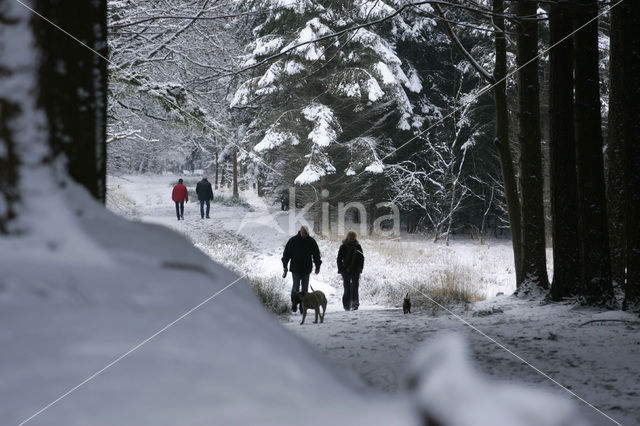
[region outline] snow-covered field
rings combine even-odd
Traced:
[[[341,284],[334,264],[340,238],[318,239],[324,261],[321,273],[311,277],[311,285],[327,294],[329,302],[325,324],[298,324],[300,317],[296,315],[280,316],[283,326],[318,347],[321,354],[331,359],[350,376],[355,371],[372,388],[395,394],[402,390],[408,363],[416,349],[444,331],[454,331],[467,336],[475,362],[482,371],[495,378],[542,387],[573,398],[584,416],[594,424],[640,424],[640,324],[637,318],[627,313],[583,308],[573,303],[544,304],[537,300],[523,300],[509,296],[513,290],[512,250],[507,241],[493,241],[489,246],[470,241],[456,241],[449,247],[418,238],[403,236],[397,240],[361,239],[366,260],[361,282],[361,309],[356,312],[343,312],[340,304]],[[186,205],[185,221],[177,221],[169,195],[174,176],[126,176],[110,179],[111,208],[122,214],[144,222],[162,224],[182,233],[210,257],[242,273],[276,286],[286,301],[290,285],[289,278],[282,280],[280,258],[285,242],[300,225],[289,223],[289,215],[266,205],[250,191],[241,194],[253,209],[212,204],[212,220],[200,220],[197,202]],[[422,302],[425,298],[411,288],[436,288],[444,281],[454,281],[482,301],[456,307],[451,311]],[[405,316],[399,307],[406,291],[413,295],[414,313]]]
[[[290,279],[281,280],[282,269],[280,260],[285,243],[304,223],[290,220],[293,213],[280,211],[266,204],[250,190],[240,194],[252,207],[251,211],[234,206],[230,207],[214,203],[210,220],[200,219],[198,202],[190,201],[185,208],[185,221],[178,221],[175,216],[173,204],[166,195],[177,178],[173,176],[125,176],[110,178],[110,208],[128,217],[145,222],[165,225],[183,234],[213,259],[249,276],[280,283],[285,293]],[[460,241],[449,247],[443,244],[434,244],[419,237],[404,236],[397,239],[360,239],[366,258],[360,291],[362,302],[368,306],[384,307],[402,302],[403,295],[412,288],[407,285],[423,288],[442,286],[451,281],[459,284],[477,299],[492,297],[499,293],[510,294],[514,289],[512,251],[508,241],[494,241],[487,246],[468,240]],[[312,277],[312,286],[328,294],[330,311],[341,310],[342,283],[335,264],[335,258],[343,236],[332,236],[332,239],[317,239],[323,258],[321,273]],[[227,189],[215,192],[230,197]]]

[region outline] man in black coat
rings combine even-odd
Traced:
[[[209,214],[210,212],[210,203],[213,199],[212,185],[208,182],[207,177],[203,177],[202,180],[197,183],[196,188],[196,193],[198,197],[200,204],[200,208],[201,218],[205,219],[205,211],[204,206],[206,203],[206,219],[210,218]]]
[[[337,265],[338,273],[342,275],[344,291],[342,300],[343,304],[343,308],[347,311],[352,310],[357,310],[359,306],[359,280],[364,264],[364,257],[362,247],[358,242],[356,233],[353,231],[349,231],[345,239],[339,249],[337,259]]]
[[[296,313],[298,303],[296,296],[298,292],[307,293],[308,289],[310,274],[312,270],[312,261],[315,266],[315,273],[319,274],[321,262],[319,248],[316,242],[310,235],[306,226],[302,226],[298,234],[289,239],[285,247],[282,259],[283,267],[283,277],[285,277],[288,269],[292,272],[293,284],[291,293],[292,309]]]

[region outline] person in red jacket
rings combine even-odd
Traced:
[[[188,202],[188,191],[186,187],[183,183],[183,179],[179,179],[177,184],[173,188],[172,195],[172,199],[175,203],[177,218],[184,220],[184,215],[183,217],[184,209],[184,201]]]

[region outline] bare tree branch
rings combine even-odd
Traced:
[[[478,63],[468,50],[463,45],[452,29],[450,23],[445,18],[444,13],[440,5],[435,2],[431,2],[431,5],[441,19],[441,21],[446,33],[450,39],[457,47],[460,52],[480,75],[487,81],[492,84],[495,83],[494,77]]]
[[[182,20],[186,19],[194,21],[199,20],[216,20],[263,14],[269,12],[269,10],[265,10],[261,11],[254,11],[212,16],[201,16],[197,15],[195,16],[165,15],[155,16],[130,22],[119,24],[113,24],[109,25],[109,29],[119,29],[157,20],[172,19]]]

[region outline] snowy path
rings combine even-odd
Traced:
[[[617,311],[601,311],[581,308],[571,304],[540,305],[537,301],[518,300],[512,297],[498,297],[470,305],[468,311],[456,310],[457,314],[622,424],[629,425],[640,424],[640,325],[628,321],[637,321],[636,317]],[[441,312],[433,316],[431,310],[414,309],[412,315],[403,315],[401,309],[363,304],[358,312],[342,312],[340,284],[330,257],[319,275],[312,275],[311,285],[327,294],[329,304],[324,324],[314,324],[309,320],[300,327],[300,315],[285,316],[281,320],[285,327],[317,347],[348,374],[355,372],[373,389],[394,393],[402,387],[403,375],[408,361],[417,347],[442,331],[454,331],[466,335],[479,368],[487,374],[501,380],[542,386],[555,392],[567,394],[551,381],[451,315]],[[259,224],[260,212],[256,213],[256,222],[244,227],[243,220],[249,212],[240,208],[212,205],[212,220],[200,220],[196,203],[188,203],[184,221],[176,221],[172,204],[168,199],[171,177],[154,178],[132,177],[130,181],[117,180],[129,197],[135,200],[135,215],[139,220],[168,226],[188,236],[196,246],[215,259],[229,265],[240,264],[245,270],[280,281],[284,292],[288,292],[289,278],[282,280],[280,258],[282,248],[289,236],[284,216]],[[596,425],[615,424],[583,403],[576,402],[582,405],[584,414]],[[624,320],[597,322],[581,326],[591,320]],[[328,247],[327,242],[319,241],[321,248]]]
[[[491,302],[480,302],[474,311],[488,312],[491,307],[504,311],[485,316],[473,316],[472,312],[455,312],[467,321],[501,343],[527,361],[621,423],[627,425],[640,424],[640,368],[637,363],[640,358],[640,325],[614,321],[606,321],[579,326],[587,321],[614,319],[631,320],[629,315],[618,312],[600,312],[574,308],[570,305],[539,305],[509,297],[500,297]],[[439,333],[448,331],[461,333],[467,337],[477,364],[481,370],[495,378],[508,381],[539,385],[558,393],[565,392],[546,378],[451,315],[443,314],[433,317],[431,312],[419,311],[404,316],[401,309],[371,310],[364,309],[356,312],[341,312],[326,315],[325,324],[299,324],[299,317],[291,316],[284,326],[324,351],[339,367],[359,373],[372,387],[389,392],[396,392],[402,389],[404,371],[413,351],[423,342],[427,342]],[[581,402],[583,414],[598,426],[615,424]]]

